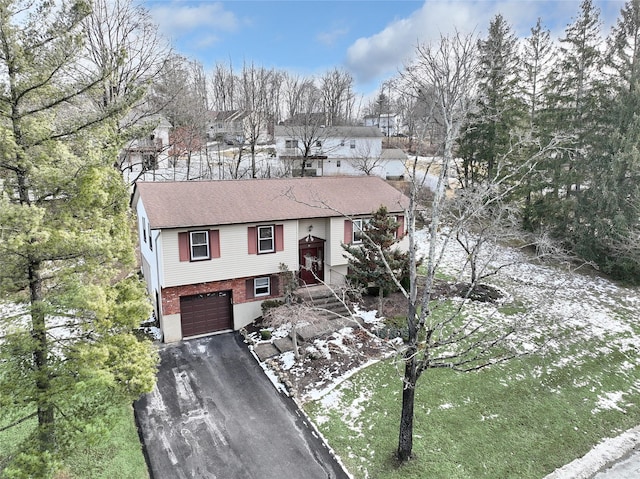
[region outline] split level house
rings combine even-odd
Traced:
[[[335,176],[348,175],[352,176],[373,175],[388,179],[401,179],[405,174],[406,153],[398,149],[383,149],[383,133],[375,126],[329,126],[277,125],[274,131],[276,154],[284,166],[285,171],[291,171],[293,176]]]
[[[320,283],[343,284],[349,263],[341,244],[362,242],[361,228],[371,214],[384,205],[400,224],[397,234],[403,236],[408,198],[381,178],[367,177],[292,178],[186,182],[138,182],[132,197],[132,206],[137,213],[142,269],[165,342],[243,328],[260,316],[263,300],[283,298],[282,267],[296,274],[301,285]],[[405,239],[398,244],[404,248]]]

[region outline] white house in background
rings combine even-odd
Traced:
[[[169,133],[172,127],[171,123],[162,115],[158,114],[146,116],[136,121],[133,127],[146,129],[153,129],[143,137],[137,138],[132,140],[126,144],[121,153],[121,159],[123,166],[128,166],[131,173],[135,174],[143,168],[146,170],[152,170],[160,168],[166,168],[168,165],[168,159],[167,150],[169,146]]]
[[[386,152],[382,147],[383,134],[376,127],[336,126],[329,127],[285,126],[275,126],[274,134],[276,153],[286,170],[292,171],[293,176],[300,176],[306,147],[310,147],[307,153],[304,167],[305,176],[374,175],[384,178],[399,178],[405,174],[405,164],[406,156],[400,151]]]
[[[384,113],[386,114],[372,115],[368,115],[364,117],[364,126],[370,126],[379,128],[383,135],[384,136],[397,136],[400,132],[399,115],[394,113]]]
[[[209,111],[207,114],[207,123],[206,130],[208,139],[222,141],[228,144],[241,144],[251,137],[251,125],[261,123],[257,129],[258,143],[263,143],[269,140],[268,125],[263,115],[253,115],[251,111],[243,110],[231,110],[229,111]]]
[[[357,243],[362,241],[359,229],[370,214],[383,205],[399,221],[398,236],[404,237],[404,218],[409,199],[378,176],[358,177],[294,178],[183,182],[138,182],[135,187],[131,203],[137,214],[142,271],[166,342],[242,328],[260,316],[263,300],[282,298],[281,265],[296,273],[301,284],[314,284],[320,280],[332,284],[343,283],[349,265],[340,243]],[[407,248],[404,239],[399,247]]]

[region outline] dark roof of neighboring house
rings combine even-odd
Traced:
[[[136,184],[133,200],[134,205],[141,198],[152,229],[252,223],[308,218],[363,215],[369,214],[384,205],[391,213],[404,212],[410,202],[406,196],[378,176],[354,177],[293,178],[178,182],[140,182]]]
[[[383,136],[382,132],[377,127],[367,126],[338,126],[322,127],[323,132],[318,128],[308,127],[296,125],[286,126],[279,125],[275,127],[274,136],[285,137],[303,137],[309,134],[308,131],[311,131],[314,137],[331,138],[374,138]]]

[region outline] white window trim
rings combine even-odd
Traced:
[[[275,228],[272,224],[268,226],[257,226],[257,250],[258,254],[271,253],[275,252]],[[268,238],[262,239],[260,232],[264,229],[270,229],[271,233],[271,249],[261,249],[261,240],[268,239]]]
[[[209,232],[205,230],[206,231],[194,231],[190,232],[189,240],[190,256],[191,260],[193,261],[210,259],[210,253],[211,255],[209,240]],[[194,256],[194,246],[202,246],[206,245],[207,254],[204,256]],[[194,242],[194,234],[204,234],[205,239],[205,243],[198,243]]]
[[[270,277],[263,277],[259,278],[254,278],[254,297],[269,296],[270,294]],[[259,289],[263,289],[266,288],[266,292],[258,292]],[[259,284],[259,282],[265,284]]]
[[[361,233],[366,226],[370,223],[371,218],[359,218],[353,220],[352,225],[353,223],[352,234],[352,244],[363,244],[363,239],[357,239],[356,236],[357,233]]]

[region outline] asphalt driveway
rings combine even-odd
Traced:
[[[293,401],[276,390],[237,333],[229,333],[165,346],[160,350],[161,361],[156,389],[135,403],[135,409],[153,479],[172,478],[196,478],[221,479],[344,478],[348,477],[299,413]]]

